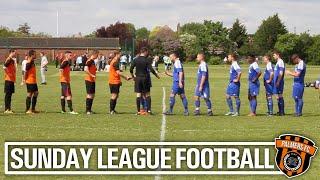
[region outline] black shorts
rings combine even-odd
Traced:
[[[13,94],[15,91],[15,87],[14,82],[10,81],[5,81],[4,88],[4,93],[9,93]]]
[[[37,84],[26,84],[27,88],[27,92],[30,93],[38,92],[38,88]]]
[[[145,77],[136,77],[135,80],[135,92],[138,93],[145,93],[150,92],[150,84],[147,78]]]
[[[110,92],[112,94],[118,94],[120,92],[120,88],[121,84],[109,84]]]
[[[86,86],[86,90],[87,94],[95,94],[95,82],[85,81]]]
[[[70,83],[61,82],[61,96],[68,97],[68,96],[72,96],[71,90]]]

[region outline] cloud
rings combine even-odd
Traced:
[[[168,25],[175,29],[178,22],[182,24],[193,21],[201,22],[205,19],[217,21],[223,21],[226,26],[230,27],[237,17],[247,26],[249,33],[254,33],[260,24],[262,20],[273,14],[278,13],[290,31],[293,31],[294,27],[300,32],[311,30],[311,33],[320,34],[320,25],[317,18],[320,17],[320,1],[314,0],[271,0],[265,1],[243,0],[178,0],[174,1],[170,0],[110,0],[106,1],[102,0],[12,0],[2,2],[0,9],[1,24],[10,28],[15,29],[24,22],[28,22],[34,32],[45,32],[54,35],[56,30],[56,12],[59,11],[59,25],[61,35],[71,35],[80,32],[84,34],[90,33],[99,27],[108,25],[117,21],[130,22],[134,24],[138,27],[144,26],[150,29],[155,26],[160,25]]]

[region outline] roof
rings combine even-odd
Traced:
[[[119,38],[0,38],[0,48],[12,48],[21,49],[25,48],[42,49],[46,48],[51,49],[118,49],[120,48],[119,43]]]

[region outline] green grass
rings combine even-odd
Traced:
[[[24,115],[26,90],[25,86],[19,86],[21,76],[18,76],[18,81],[12,105],[16,114],[7,116],[0,113],[0,144],[4,145],[4,141],[159,141],[161,128],[162,114],[162,87],[165,87],[168,98],[171,88],[171,78],[162,76],[160,80],[153,79],[152,98],[152,108],[155,114],[154,116],[135,116],[135,95],[133,91],[133,82],[124,82],[121,88],[120,98],[118,102],[117,109],[121,114],[113,116],[107,114],[109,107],[109,88],[107,82],[108,74],[104,72],[98,73],[96,89],[96,98],[94,102],[93,109],[97,114],[90,116],[84,115],[85,103],[84,72],[72,72],[72,88],[74,109],[82,114],[75,116],[60,113],[60,87],[58,70],[51,65],[47,74],[48,86],[39,86],[39,96],[37,109],[43,112],[32,116]],[[294,102],[291,97],[291,91],[292,78],[286,77],[285,91],[286,117],[265,117],[266,105],[263,85],[258,98],[258,117],[250,118],[246,116],[249,112],[249,106],[247,98],[247,65],[242,65],[243,72],[241,91],[241,98],[242,104],[240,117],[233,118],[222,115],[228,110],[225,101],[225,90],[228,79],[228,66],[220,66],[210,66],[211,97],[213,101],[214,117],[208,117],[204,115],[199,118],[192,116],[186,117],[182,116],[183,110],[181,102],[178,98],[175,108],[176,115],[167,117],[165,141],[273,141],[275,137],[285,133],[294,133],[306,136],[315,141],[318,146],[320,142],[319,111],[320,104],[318,92],[311,88],[305,89],[305,97],[304,116],[300,118],[293,118]],[[198,179],[202,178],[211,179],[285,179],[285,176],[196,176],[189,177],[183,176],[163,176],[163,179]],[[196,65],[189,64],[185,67],[186,79],[186,92],[190,109],[193,110],[193,93],[196,80]],[[154,176],[71,176],[50,176],[54,178],[64,179],[68,177],[74,179],[102,178],[115,179],[153,179]],[[320,159],[317,154],[308,172],[298,179],[319,179]],[[1,178],[47,179],[49,176],[5,176],[4,173],[3,148],[0,148],[0,166]],[[306,81],[314,81],[319,75],[320,67],[308,67]],[[202,100],[202,111],[205,112],[205,105]],[[41,77],[38,68],[38,83]],[[0,78],[4,79],[2,72]],[[4,82],[0,82],[1,88]],[[0,100],[3,102],[3,95]]]

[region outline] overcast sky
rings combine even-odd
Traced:
[[[88,34],[97,28],[104,25],[108,25],[117,21],[128,22],[135,24],[137,28],[145,26],[150,29],[155,26],[168,25],[175,29],[178,22],[182,24],[193,21],[200,22],[205,19],[217,21],[222,21],[226,26],[230,27],[236,18],[239,18],[247,27],[249,33],[254,33],[262,20],[273,14],[278,13],[280,17],[285,23],[289,31],[293,32],[295,26],[298,33],[310,30],[311,34],[320,34],[320,0],[266,0],[262,1],[256,0],[5,0],[1,1],[0,12],[0,25],[15,29],[21,24],[25,22],[29,23],[33,32],[45,32],[52,35],[56,35],[56,12],[59,11],[59,31],[61,36],[73,35],[79,32],[83,34]]]

